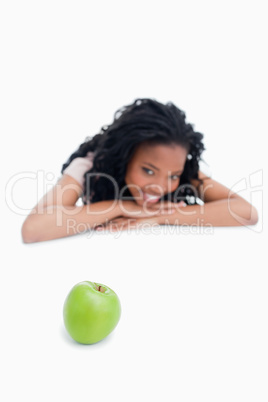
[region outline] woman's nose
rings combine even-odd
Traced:
[[[147,190],[149,190],[149,189],[156,195],[162,195],[168,192],[171,185],[170,181],[164,180],[164,179],[162,180],[154,181],[154,182],[148,185]]]

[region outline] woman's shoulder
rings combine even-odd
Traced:
[[[78,157],[72,160],[71,162],[63,172],[63,174],[66,174],[72,177],[83,187],[84,181],[84,174],[92,168],[93,164],[94,156],[94,152],[89,152],[83,157]]]

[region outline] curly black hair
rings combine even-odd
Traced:
[[[201,155],[205,148],[202,141],[204,135],[194,130],[193,125],[186,123],[186,114],[172,103],[163,104],[153,99],[145,98],[138,98],[131,104],[122,107],[115,112],[112,124],[103,126],[100,132],[92,137],[88,137],[70,157],[62,167],[61,174],[74,158],[86,156],[89,151],[94,152],[93,166],[85,175],[83,199],[84,204],[107,200],[113,200],[119,197],[115,192],[115,187],[112,181],[107,179],[107,175],[112,176],[118,186],[120,194],[120,198],[129,199],[133,198],[125,183],[126,168],[136,149],[142,143],[146,143],[182,146],[189,152],[180,181],[178,189],[170,195],[166,194],[160,199],[176,201],[183,200],[188,204],[195,204],[198,197],[202,199],[199,189],[195,191],[191,185],[191,179],[199,180],[201,186],[203,181],[198,178],[199,163]],[[124,188],[124,192],[120,192]]]

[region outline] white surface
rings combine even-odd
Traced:
[[[44,2],[28,1],[1,2],[0,13],[1,63],[0,79],[1,179],[7,197],[1,201],[2,257],[0,276],[1,333],[0,352],[1,378],[0,399],[4,401],[62,401],[108,399],[114,401],[190,401],[267,402],[268,327],[267,322],[267,234],[263,211],[265,200],[264,183],[267,165],[267,147],[264,143],[267,133],[267,27],[264,1],[205,1],[125,2],[49,1]],[[255,228],[215,228],[211,234],[195,230],[157,231],[153,233],[98,233],[32,245],[21,244],[20,230],[24,217],[38,200],[56,181],[62,165],[87,135],[96,134],[102,125],[109,124],[116,109],[138,97],[153,97],[162,102],[172,101],[186,112],[187,120],[203,133],[207,150],[204,154],[213,178],[236,190],[258,208],[260,222]],[[118,293],[122,306],[122,317],[115,331],[105,341],[89,346],[76,345],[66,334],[62,320],[62,309],[65,298],[73,285],[85,279],[106,284]]]
[[[267,316],[267,261],[265,251],[264,236],[245,228],[215,228],[213,234],[173,234],[119,233],[98,233],[31,245],[22,245],[18,236],[14,236],[6,261],[5,269],[1,271],[1,319],[2,323],[1,344],[1,364],[3,368],[1,394],[5,394],[5,401],[16,401],[19,395],[29,401],[96,399],[109,393],[111,401],[164,400],[175,400],[192,401],[197,400],[216,401],[267,401],[267,360],[268,356],[267,337],[268,333]],[[65,330],[62,318],[62,309],[65,298],[73,285],[84,280],[96,281],[107,285],[117,292],[122,306],[121,320],[113,333],[104,340],[94,345],[80,345],[71,340]]]

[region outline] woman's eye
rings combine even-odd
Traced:
[[[154,173],[151,169],[145,168],[142,169],[148,174],[151,175],[155,174]],[[174,175],[170,177],[172,178],[170,179],[174,180],[178,180],[180,177],[180,175]]]
[[[151,169],[143,168],[144,171],[150,175],[152,175],[154,173]]]
[[[177,180],[181,177],[178,175],[173,175],[172,178],[172,180]]]

